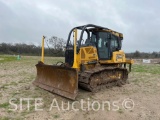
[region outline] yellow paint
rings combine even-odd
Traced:
[[[78,68],[77,59],[77,49],[76,51],[77,45],[76,47],[77,39],[77,29],[75,29],[74,32],[74,62],[72,68]]]
[[[45,37],[43,35],[42,40],[42,45],[41,58],[41,62],[45,63],[44,62],[44,41]]]
[[[77,57],[78,70],[80,70],[80,65],[83,64],[84,65],[86,69],[91,69],[95,67],[95,64],[88,64],[88,62],[98,61],[98,56],[96,48],[92,46],[88,46],[84,47],[81,47],[78,54],[76,55]]]
[[[78,54],[76,54],[78,53],[74,54],[75,59],[74,57],[74,63],[73,68],[77,68],[77,70],[80,70],[80,65],[83,64],[85,66],[86,70],[89,69],[91,69],[95,67],[95,64],[88,64],[88,62],[92,62],[97,61],[97,63],[99,62],[101,64],[118,64],[116,65],[123,64],[132,64],[135,62],[132,60],[127,60],[125,56],[125,52],[124,54],[123,50],[121,50],[113,52],[113,54],[111,60],[99,60],[98,58],[97,49],[93,46],[87,46],[85,47],[81,47]],[[75,46],[74,49],[76,49]]]
[[[88,65],[88,62],[98,61],[98,56],[96,48],[92,46],[81,47],[78,54],[77,53],[77,49],[76,51],[77,47],[76,45],[77,41],[77,29],[75,29],[74,32],[74,62],[72,68],[77,68],[75,69],[80,70],[80,65],[83,64],[85,65],[86,69],[89,69],[94,67],[96,65]]]
[[[124,63],[128,64],[132,64],[135,62],[132,60],[127,60],[125,56],[125,52],[124,54],[123,50],[121,50],[113,52],[113,54],[111,60],[100,60],[99,62],[102,64],[110,64],[121,63],[126,64]]]

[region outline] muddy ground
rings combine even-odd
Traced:
[[[131,120],[160,120],[160,64],[141,64],[137,63],[133,65],[132,71],[129,75],[129,83],[121,87],[113,87],[108,89],[104,89],[96,93],[91,93],[81,89],[79,89],[79,93],[76,99],[76,102],[51,93],[37,87],[32,84],[36,76],[36,70],[35,65],[39,59],[39,57],[22,56],[21,60],[12,59],[6,60],[1,55],[0,64],[0,120],[7,120],[11,119],[19,120],[23,119],[30,120],[51,120],[55,119],[60,120],[82,120],[80,119],[89,120],[118,120],[122,119]],[[53,64],[57,61],[63,61],[63,58],[46,58],[47,63]]]

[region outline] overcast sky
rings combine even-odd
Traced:
[[[160,4],[160,0],[0,0],[0,42],[14,43],[17,42],[40,45],[42,35],[46,35],[47,37],[56,36],[66,39],[71,28],[73,27],[90,23],[106,27],[115,30],[124,34],[123,46],[124,52],[133,52],[137,50],[147,52],[160,51]]]

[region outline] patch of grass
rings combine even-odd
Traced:
[[[8,88],[6,87],[10,85],[8,84],[2,84],[4,85],[0,86],[0,89],[4,89],[3,90]]]
[[[14,92],[10,94],[12,94],[12,97],[14,97],[19,94],[21,93]]]
[[[29,114],[31,112],[26,111],[22,111],[24,112],[21,112],[21,116],[25,116]]]
[[[15,86],[18,85],[16,82],[12,82],[9,84],[3,84],[1,87],[0,85],[0,89],[7,89],[8,86],[13,85]]]
[[[90,97],[89,95],[90,100],[94,100],[95,99],[92,94]]]
[[[98,104],[94,104],[94,108],[96,111],[99,107],[99,105]]]
[[[17,56],[11,56],[7,55],[9,56],[4,55],[0,55],[0,63],[8,62],[13,61],[15,61],[17,58]]]
[[[121,114],[125,112],[121,109],[119,109],[118,112],[119,113]]]
[[[55,120],[56,119],[60,117],[57,113],[56,115],[54,115]]]
[[[147,73],[156,74],[160,74],[160,65],[156,64],[135,64],[134,66],[133,64],[132,71],[134,72]]]
[[[4,75],[0,75],[0,78],[7,77]]]
[[[18,74],[23,75],[25,75],[29,73],[26,71],[22,71]]]
[[[11,110],[6,111],[9,113],[10,113],[14,112]]]
[[[1,120],[12,120],[8,117],[3,117],[1,118],[0,119]]]
[[[8,102],[6,103],[4,103],[0,104],[0,108],[8,108],[9,104]]]
[[[30,107],[29,112],[33,112],[35,110],[35,106],[34,105]]]
[[[15,82],[12,82],[8,85],[12,85],[16,86],[19,85]]]
[[[23,111],[22,113],[21,111],[21,116],[25,116],[30,113],[27,111]]]
[[[35,106],[30,106],[29,111],[28,108],[22,112],[21,111],[21,116],[24,116],[34,112],[35,108]]]
[[[35,90],[41,90],[39,87],[35,87]]]
[[[24,79],[22,82],[22,80],[17,83],[26,83],[26,81]]]

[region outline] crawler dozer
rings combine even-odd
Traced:
[[[74,27],[69,33],[66,45],[65,52],[65,62],[60,65],[48,65],[44,63],[44,43],[45,37],[42,38],[42,53],[41,60],[36,65],[37,71],[37,75],[35,80],[33,84],[48,91],[52,92],[70,99],[75,99],[78,93],[78,88],[80,87],[84,89],[92,92],[96,92],[101,89],[104,88],[117,85],[120,86],[126,83],[128,78],[128,74],[131,70],[131,65],[135,62],[131,59],[126,59],[125,54],[121,48],[122,46],[123,34],[107,28],[91,24],[87,24],[82,26]],[[78,38],[78,32],[80,33]]]

